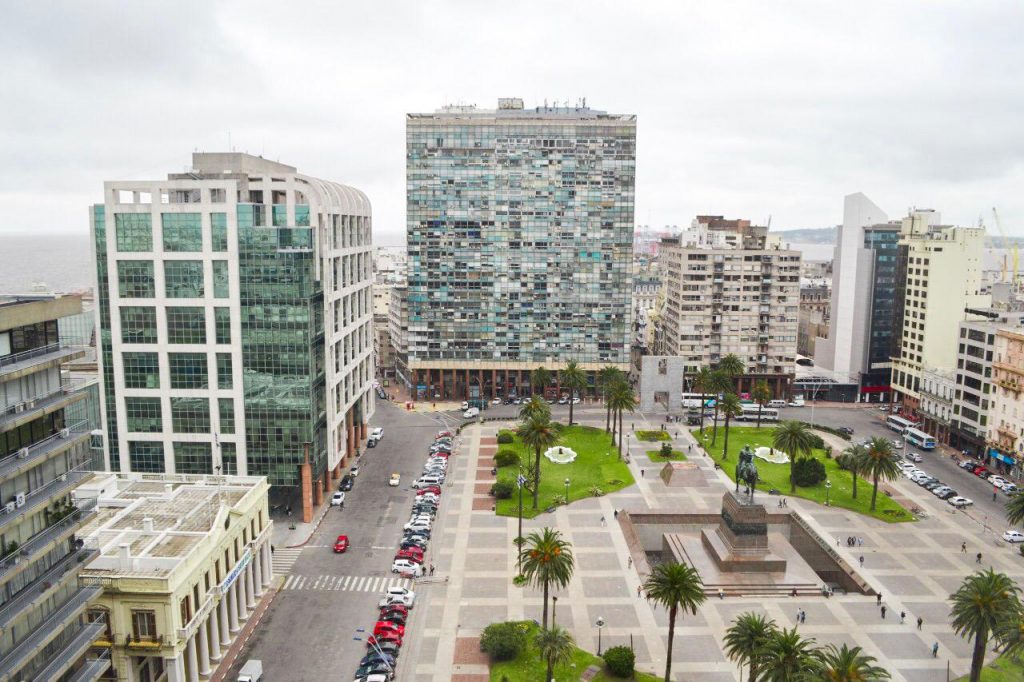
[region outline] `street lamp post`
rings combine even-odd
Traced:
[[[829,497],[829,493],[831,486],[830,480],[826,479],[825,486],[826,493],[826,497],[825,506],[830,506]]]
[[[594,624],[598,628],[599,638],[598,648],[597,655],[601,656],[602,652],[601,637],[601,633],[604,626],[605,622],[603,618],[599,616]]]
[[[564,481],[565,487],[565,494],[566,504],[570,503],[569,502],[569,492],[570,480],[567,476]]]
[[[556,626],[557,608],[558,596],[552,596],[552,600],[553,604],[552,609],[552,628],[553,630]]]
[[[523,494],[523,488],[527,480],[523,474],[521,465],[517,479],[517,483],[519,490],[518,523],[517,547],[518,553],[518,560],[519,568],[518,575],[522,575],[522,548],[523,538],[522,534]]]

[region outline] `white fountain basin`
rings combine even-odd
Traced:
[[[577,455],[572,449],[564,446],[555,446],[548,449],[543,455],[552,462],[558,464],[572,463],[576,459]]]
[[[788,463],[791,460],[788,454],[777,449],[773,450],[767,447],[757,447],[753,454],[758,458],[771,463],[782,464]]]

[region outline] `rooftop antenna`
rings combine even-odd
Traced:
[[[585,110],[587,106],[586,102],[586,98],[585,95],[582,99],[582,106]]]

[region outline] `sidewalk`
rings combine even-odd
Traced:
[[[303,523],[300,515],[293,511],[292,517],[282,514],[276,514],[272,519],[274,523],[271,542],[273,546],[283,548],[300,546],[308,542],[310,538],[331,508],[329,501],[326,497],[320,510],[316,510],[312,523]]]

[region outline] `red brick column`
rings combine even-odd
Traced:
[[[300,473],[302,496],[302,518],[304,523],[311,523],[313,516],[313,489],[311,474],[311,467],[307,457],[307,461],[300,465]]]
[[[325,485],[319,477],[317,480],[313,482],[312,500],[315,507],[319,507],[323,502],[323,494]],[[306,463],[305,467],[310,467],[310,465]]]
[[[360,440],[366,440],[368,436],[368,424],[364,421],[361,425],[360,436]]]

